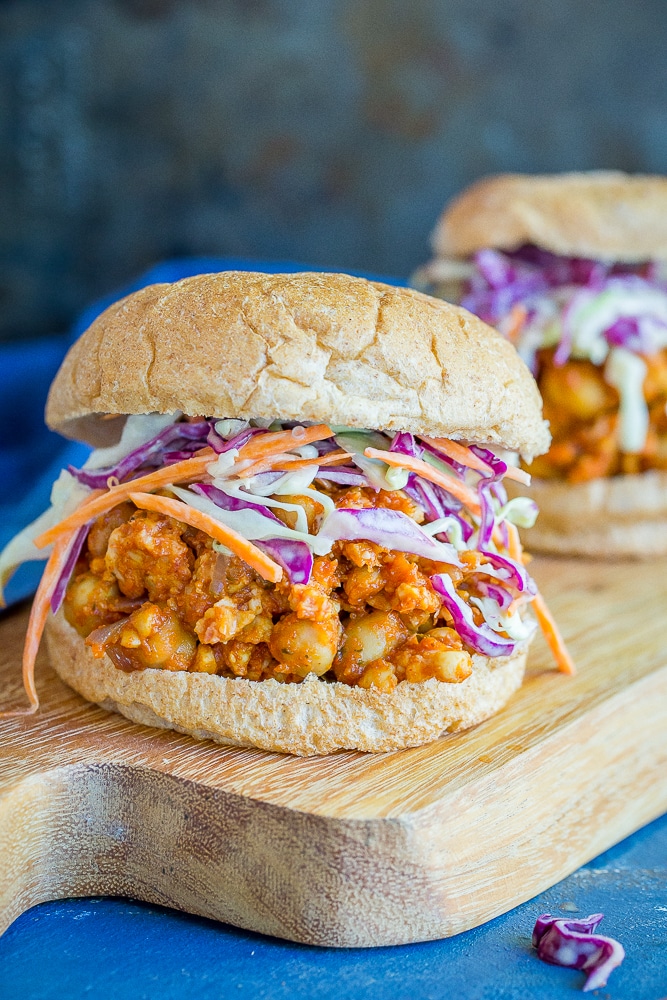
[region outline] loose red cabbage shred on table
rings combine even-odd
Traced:
[[[612,971],[620,965],[626,954],[621,944],[615,940],[595,933],[604,914],[594,914],[580,920],[558,919],[546,913],[537,918],[532,936],[532,944],[537,949],[538,957],[545,962],[565,967],[580,969],[589,973],[582,991],[589,991],[605,986]]]

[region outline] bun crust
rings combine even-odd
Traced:
[[[417,292],[340,274],[303,273],[270,275],[251,272],[222,272],[144,288],[108,308],[71,348],[52,386],[45,415],[50,428],[100,447],[119,439],[120,420],[102,420],[101,415],[182,411],[192,415],[310,421],[394,431],[403,430],[493,445],[522,453],[528,459],[547,450],[550,436],[541,415],[541,399],[531,375],[510,344],[468,311]]]
[[[537,503],[540,511],[535,527],[521,531],[523,543],[528,550],[561,555],[581,555],[596,558],[619,558],[650,559],[667,554],[667,472],[653,470],[637,475],[624,475],[577,484],[545,480],[533,480],[530,489],[507,483],[509,495],[529,494]]]
[[[620,172],[600,171],[536,176],[513,174],[500,175],[482,179],[465,190],[447,206],[432,236],[432,244],[437,256],[466,257],[485,247],[512,250],[526,244],[534,244],[556,254],[630,263],[667,257],[667,178],[658,176],[630,175]]]
[[[393,694],[312,679],[299,684],[281,684],[273,680],[255,682],[206,674],[148,669],[128,674],[116,668],[108,658],[96,659],[83,640],[66,621],[61,612],[48,620],[46,633],[50,661],[61,678],[85,698],[142,724],[174,729],[198,738],[303,756],[327,754],[343,748],[380,752],[415,746],[435,740],[444,733],[468,728],[495,714],[521,685],[525,666],[528,642],[517,648],[513,656],[491,659],[473,654],[473,674],[458,685],[432,680],[418,684],[400,683]]]

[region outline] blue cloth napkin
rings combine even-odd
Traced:
[[[131,284],[95,303],[81,313],[68,335],[4,345],[0,346],[0,466],[2,470],[2,488],[0,498],[0,551],[15,534],[39,515],[49,504],[51,486],[62,468],[69,464],[79,466],[85,461],[90,449],[82,444],[68,441],[46,429],[43,416],[48,389],[69,346],[107,306],[121,297],[152,283],[173,281],[196,274],[236,269],[281,273],[320,269],[290,262],[270,262],[232,258],[188,258],[166,261],[158,264]],[[6,588],[6,600],[9,605],[28,596],[36,589],[43,566],[42,562],[25,564],[18,570]],[[405,284],[395,278],[379,278],[394,284]]]

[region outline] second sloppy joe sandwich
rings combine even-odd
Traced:
[[[535,505],[522,497],[509,501],[502,481],[527,482],[527,475],[498,456],[507,450],[528,458],[547,450],[549,439],[535,382],[511,344],[467,311],[416,292],[338,274],[272,275],[227,271],[145,288],[107,309],[71,349],[49,393],[47,421],[52,428],[96,447],[83,468],[65,470],[53,489],[51,508],[11,543],[0,558],[2,577],[25,558],[49,557],[33,608],[24,657],[24,679],[33,710],[37,708],[33,661],[45,625],[52,664],[61,677],[86,698],[143,723],[175,728],[201,738],[307,755],[347,748],[381,751],[424,743],[446,732],[472,726],[500,709],[520,684],[537,618],[563,670],[572,668],[554,624],[524,564],[516,526],[534,521]]]
[[[415,284],[468,308],[509,337],[536,376],[553,439],[551,449],[532,464],[532,494],[541,509],[540,520],[523,537],[534,550],[599,557],[651,558],[667,552],[667,178],[607,171],[553,175],[499,175],[477,181],[447,205],[433,233],[434,259],[415,275]]]

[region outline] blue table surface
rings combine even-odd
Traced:
[[[536,915],[545,912],[570,918],[597,912],[606,913],[599,931],[618,938],[626,949],[626,960],[611,976],[607,987],[591,995],[617,1000],[659,1000],[667,996],[667,817],[662,817],[536,898],[476,929],[442,941],[366,950],[334,950],[296,945],[142,903],[115,899],[71,900],[41,904],[19,917],[0,940],[0,996],[39,1000],[75,1000],[92,997],[107,1000],[214,1000],[232,997],[273,999],[334,997],[345,1000],[568,1000],[580,994],[585,974],[541,963],[529,942]]]
[[[539,896],[483,926],[444,941],[369,950],[320,949],[296,945],[134,901],[98,898],[44,903],[19,917],[0,940],[0,999],[19,996],[24,1000],[75,1000],[80,997],[122,1000],[248,997],[275,1000],[291,997],[335,997],[346,1000],[419,998],[423,1000],[565,1000],[580,993],[584,974],[540,963],[529,941],[536,916],[544,912],[574,917],[602,911],[606,915],[599,932],[619,938],[626,950],[627,959],[595,995],[613,1000],[667,1000],[667,817],[662,817]],[[0,466],[3,472],[3,495],[0,501],[0,546],[47,505],[50,484],[64,463],[79,464],[86,456],[86,447],[66,442],[43,429],[42,412],[48,386],[69,343],[115,295],[84,313],[69,336],[5,346],[0,350]],[[132,289],[152,281],[171,280],[193,273],[236,267],[278,271],[302,269],[291,263],[203,259],[165,262],[138,280]],[[10,602],[33,591],[40,567],[34,565],[21,570],[7,590]]]

